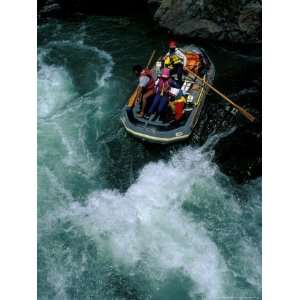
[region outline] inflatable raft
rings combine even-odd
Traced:
[[[190,137],[197,123],[201,117],[204,107],[207,94],[209,89],[205,84],[190,73],[185,71],[183,75],[183,83],[179,90],[186,100],[183,116],[177,123],[170,117],[163,120],[159,118],[151,118],[139,117],[138,114],[140,110],[140,101],[137,101],[133,107],[124,106],[121,115],[121,120],[128,133],[139,139],[152,143],[168,144],[185,140]],[[180,49],[186,53],[192,51],[201,55],[208,62],[205,69],[198,73],[204,80],[211,84],[213,83],[215,72],[215,68],[213,63],[203,49]],[[160,57],[151,69],[152,72],[155,79],[159,76],[160,69],[156,67],[160,65]]]

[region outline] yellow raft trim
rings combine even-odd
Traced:
[[[132,134],[136,136],[141,137],[145,139],[148,139],[158,141],[166,141],[164,142],[180,140],[188,138],[190,135],[190,134],[178,136],[179,137],[165,138],[159,137],[155,137],[148,135],[140,133],[137,132],[127,127],[122,118],[121,120],[126,130]]]
[[[198,106],[201,101],[199,101],[203,99],[199,99],[202,97],[204,91],[205,85],[206,84],[202,83],[202,88],[195,104],[195,106]],[[206,74],[204,77],[204,81],[206,81]]]

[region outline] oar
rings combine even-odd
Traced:
[[[150,66],[156,51],[157,50],[153,50],[151,55],[146,66],[146,68],[149,68]]]
[[[184,69],[188,72],[193,75],[204,83],[212,90],[220,96],[234,107],[245,117],[252,122],[255,121],[255,117],[244,109],[231,100],[222,93],[215,88],[202,78],[192,71],[185,67]]]
[[[135,104],[138,94],[138,86],[134,91],[130,98],[129,98],[128,102],[128,106],[129,108],[133,107],[134,103]],[[155,54],[156,50],[153,50],[151,55],[146,66],[146,68],[149,68]]]

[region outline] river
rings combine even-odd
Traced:
[[[175,299],[217,299],[222,296],[231,299],[261,299],[261,176],[241,184],[222,172],[214,159],[216,143],[236,130],[234,126],[220,130],[205,130],[204,140],[197,131],[188,143],[164,147],[146,145],[127,135],[119,120],[120,112],[135,85],[134,77],[131,71],[132,65],[146,62],[153,49],[164,50],[167,37],[153,32],[144,20],[123,17],[89,17],[66,21],[51,20],[38,26],[38,299]],[[246,68],[251,69],[254,63],[242,54],[236,55],[233,51],[207,45],[205,49],[216,65],[217,72],[227,72],[229,78]],[[219,105],[214,96],[209,95],[214,102],[211,107]],[[210,120],[210,127],[214,128],[214,122]]]

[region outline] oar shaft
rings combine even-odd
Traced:
[[[244,116],[252,122],[255,120],[255,117],[253,116],[243,108],[231,100],[226,96],[220,92],[218,90],[208,83],[207,82],[207,86],[211,87],[209,88],[211,89],[220,96],[222,97],[229,103],[234,107],[240,111]]]
[[[186,68],[184,69],[200,80],[204,83],[212,90],[224,99],[234,107],[249,120],[252,122],[255,121],[255,117],[248,112],[244,109],[231,100],[226,96],[210,84],[202,78],[192,71]]]
[[[148,64],[147,62],[146,68],[149,68],[155,54],[156,50],[153,50],[151,56],[148,61]]]

